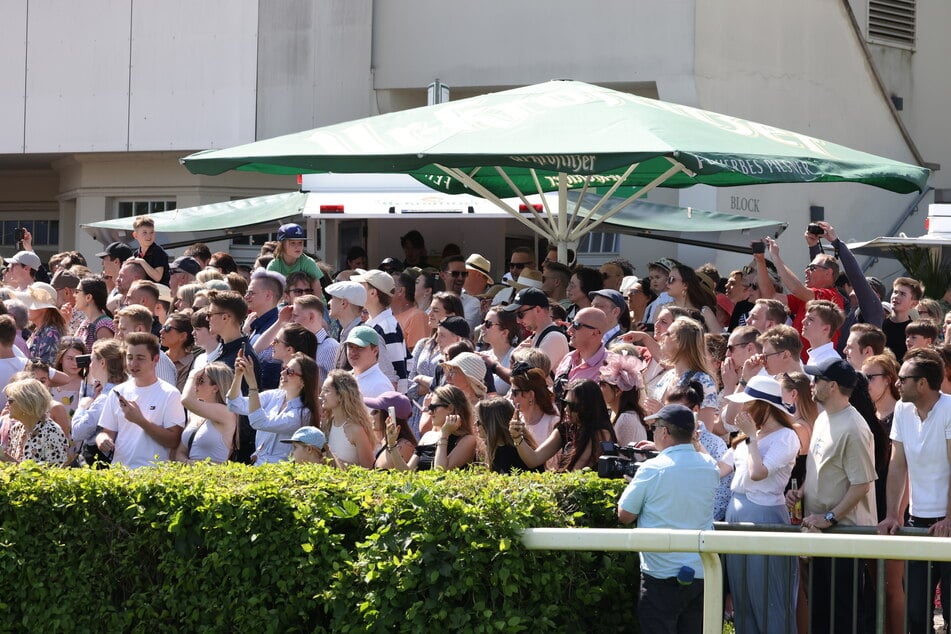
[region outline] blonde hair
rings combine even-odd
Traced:
[[[18,407],[32,420],[39,421],[43,419],[52,405],[52,397],[44,385],[34,378],[25,378],[9,384],[4,388],[4,392],[9,400],[15,401]]]
[[[365,404],[357,382],[354,376],[345,370],[335,369],[330,372],[326,378],[330,381],[340,400],[340,408],[344,413],[345,421],[357,424],[364,428],[370,439],[374,438],[371,417]],[[334,421],[332,411],[324,427],[323,431],[329,436],[330,428]]]
[[[219,362],[208,363],[195,374],[204,374],[208,381],[216,387],[218,392],[217,395],[219,403],[225,403],[225,397],[233,381],[234,373],[232,369],[223,363]]]
[[[678,345],[673,358],[669,360],[673,363],[684,362],[690,370],[701,371],[713,375],[706,366],[705,355],[704,330],[698,321],[685,317],[678,317],[671,325],[667,332],[667,337],[673,337]]]

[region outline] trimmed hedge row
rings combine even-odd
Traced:
[[[444,473],[409,473],[335,469],[289,464],[252,468],[239,465],[186,467],[174,464],[148,470],[51,470],[29,465],[0,468],[0,628],[4,631],[346,632],[365,631],[451,631],[455,632],[630,631],[635,621],[638,557],[631,553],[544,553],[523,550],[517,536],[521,527],[616,526],[615,503],[625,483],[585,474],[529,474],[501,477],[479,469]]]

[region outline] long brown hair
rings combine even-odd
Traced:
[[[485,440],[479,444],[478,453],[488,467],[492,470],[496,449],[501,446],[506,445],[514,446],[514,442],[510,434],[508,427],[515,411],[514,406],[508,399],[501,397],[495,397],[479,401],[475,407],[476,418],[485,431]],[[537,446],[529,433],[522,437],[533,449]]]
[[[792,403],[796,408],[795,412],[798,417],[806,421],[809,425],[813,425],[819,414],[818,406],[812,398],[811,389],[812,383],[810,378],[805,374],[801,372],[784,373],[775,377],[780,381],[782,388],[788,391],[796,390],[798,395],[796,403]]]
[[[460,436],[468,435],[473,433],[473,413],[472,408],[464,392],[457,387],[449,385],[445,385],[437,388],[433,391],[433,397],[449,406],[453,413],[460,416],[461,423],[455,435]]]
[[[543,413],[549,415],[556,415],[557,411],[554,406],[551,393],[548,387],[543,371],[537,368],[526,368],[525,364],[516,363],[512,370],[511,385],[514,389],[532,392],[536,402]]]
[[[757,430],[761,429],[771,418],[775,420],[783,427],[790,429],[794,429],[793,422],[791,416],[785,412],[765,401],[759,400],[755,400],[748,403],[746,406],[755,424]],[[734,448],[747,439],[747,434],[741,433],[733,440],[732,445]]]

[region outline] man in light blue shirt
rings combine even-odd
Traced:
[[[660,455],[641,464],[619,501],[618,519],[626,524],[636,521],[639,528],[661,528],[699,530],[713,529],[715,492],[719,481],[719,473],[714,460],[708,455],[697,452],[692,443],[695,431],[695,419],[691,410],[681,405],[668,405],[644,420],[654,420],[654,441]],[[641,552],[641,587],[638,611],[642,630],[648,632],[701,632],[703,605],[703,570],[701,558],[698,553],[657,553]]]

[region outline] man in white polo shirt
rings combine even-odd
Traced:
[[[945,369],[940,354],[931,349],[917,348],[907,354],[899,372],[898,384],[901,400],[895,407],[891,430],[892,450],[886,489],[886,518],[878,525],[881,534],[894,534],[901,524],[900,504],[905,492],[906,474],[911,486],[909,512],[906,527],[928,528],[929,534],[939,537],[951,537],[951,514],[949,510],[949,480],[951,476],[951,396],[939,392]],[[907,614],[909,631],[916,632],[932,631],[931,614],[936,586],[940,580],[943,592],[942,609],[945,624],[951,615],[951,602],[943,597],[951,585],[951,562],[909,561],[907,571]]]

